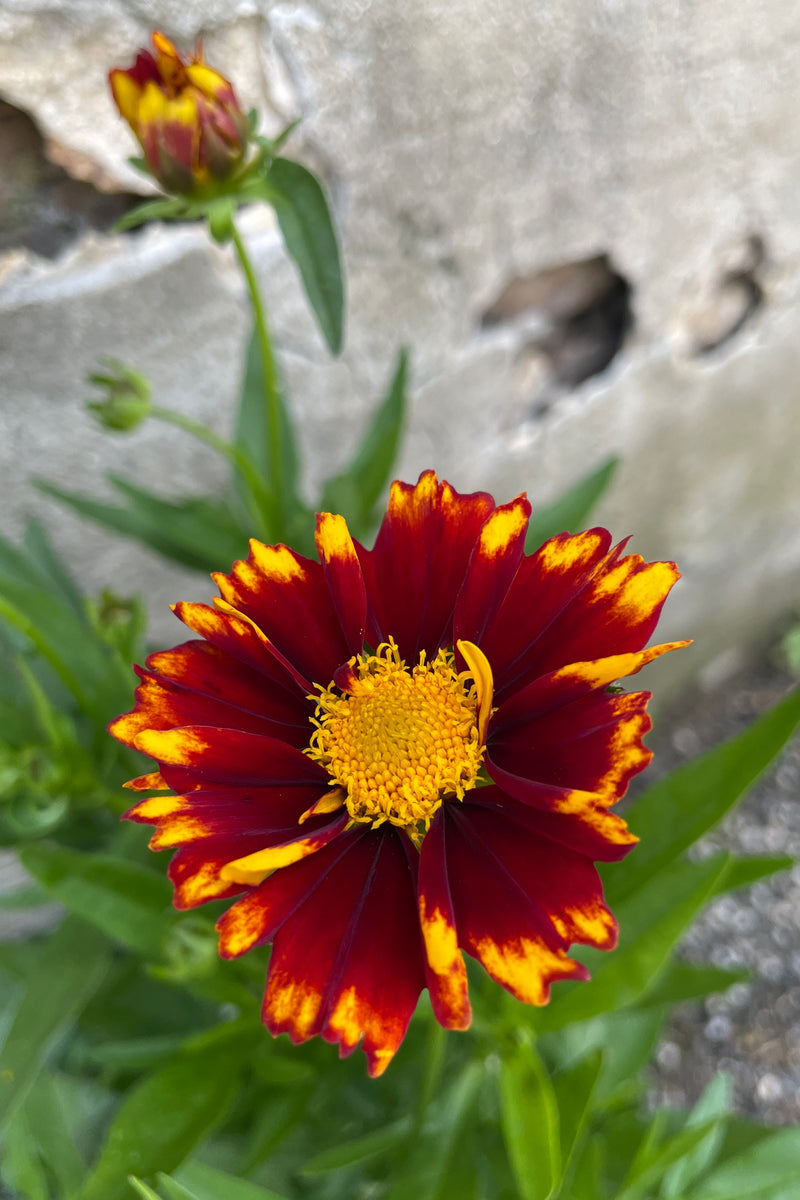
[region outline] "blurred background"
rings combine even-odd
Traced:
[[[125,161],[137,148],[111,102],[105,76],[161,28],[186,51],[202,33],[207,58],[234,82],[244,107],[257,106],[267,135],[302,116],[288,150],[320,174],[333,204],[347,272],[348,322],[344,354],[332,362],[320,340],[267,208],[254,208],[242,220],[264,286],[302,440],[307,481],[332,474],[350,454],[403,343],[411,347],[413,410],[399,473],[409,479],[431,464],[462,491],[486,487],[501,501],[526,488],[535,505],[545,503],[612,454],[621,465],[596,517],[647,557],[676,558],[685,574],[662,621],[664,638],[694,636],[694,649],[652,668],[656,689],[670,698],[660,738],[663,762],[686,758],[738,728],[787,688],[790,661],[767,653],[800,617],[800,128],[795,96],[800,66],[800,7],[775,0],[747,4],[567,0],[557,5],[477,0],[320,0],[276,4],[263,0],[1,0],[0,31],[0,532],[19,538],[27,512],[41,514],[85,589],[145,594],[155,641],[173,637],[168,603],[210,593],[203,579],[83,523],[32,487],[32,475],[103,496],[110,468],[159,491],[210,492],[226,468],[210,451],[156,422],[116,441],[95,428],[84,409],[85,376],[109,353],[149,374],[156,399],[229,433],[248,324],[231,252],[211,246],[200,226],[156,226],[128,235],[108,231],[147,187]],[[669,1099],[691,1099],[721,1061],[735,1071],[739,1103],[778,1121],[800,1117],[800,870],[714,906],[688,951],[755,967],[757,982],[701,1011],[695,1007],[662,1047],[657,1085]],[[750,851],[800,848],[800,752],[796,750],[720,838]]]

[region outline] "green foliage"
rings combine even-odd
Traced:
[[[610,486],[618,466],[618,459],[611,458],[581,479],[554,502],[538,511],[534,508],[526,537],[526,553],[532,553],[547,540],[556,534],[563,532],[575,533],[585,528],[591,512]]]

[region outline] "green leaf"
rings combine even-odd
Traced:
[[[263,361],[256,330],[253,329],[247,344],[243,377],[237,414],[234,442],[238,450],[249,458],[259,477],[269,489],[271,485],[270,470],[269,435],[265,402]],[[299,457],[294,429],[282,390],[279,391],[280,451],[283,475],[282,480],[282,509],[286,514],[302,514],[302,504],[298,497]],[[252,518],[256,520],[265,515],[273,525],[279,515],[274,500],[271,510],[264,515],[264,494],[256,495],[250,482],[242,471],[234,469],[234,484]],[[314,540],[309,538],[312,528],[310,515],[306,514],[306,543],[302,547],[292,538],[291,543],[295,548],[305,551],[312,550]]]
[[[411,1132],[411,1118],[406,1116],[382,1128],[361,1136],[338,1144],[316,1155],[302,1167],[302,1174],[311,1176],[324,1174],[348,1166],[377,1158],[393,1148]]]
[[[132,538],[148,546],[164,557],[201,571],[215,570],[242,556],[247,547],[247,535],[222,501],[214,502],[200,497],[168,500],[154,496],[115,476],[108,476],[112,485],[127,498],[128,506],[122,507],[95,500],[89,496],[68,491],[43,480],[34,481],[39,490],[63,503],[80,515],[118,533]]]
[[[562,1175],[566,1174],[582,1140],[587,1127],[603,1062],[602,1052],[598,1051],[569,1068],[557,1072],[551,1080],[557,1108]]]
[[[641,840],[634,854],[614,870],[603,871],[606,897],[612,909],[659,873],[722,818],[768,766],[793,734],[800,721],[800,690],[796,690],[737,737],[672,772],[647,790],[626,812],[626,819]]]
[[[761,879],[790,868],[795,865],[796,860],[790,855],[751,855],[732,858],[729,864],[728,870],[722,882],[721,891],[728,892],[742,887],[749,886]]]
[[[621,1192],[616,1195],[615,1200],[643,1200],[651,1194],[651,1189],[662,1177],[667,1168],[689,1155],[721,1122],[718,1117],[696,1127],[683,1130],[662,1144],[648,1147],[648,1152],[640,1158],[638,1154]]]
[[[52,1049],[82,1010],[102,983],[109,965],[109,950],[89,927],[69,917],[55,933],[41,943],[26,981],[25,993],[0,1052],[0,1128],[24,1101],[38,1074]]]
[[[29,518],[25,532],[23,545],[31,563],[36,567],[46,585],[63,601],[70,606],[78,617],[85,622],[86,616],[84,601],[81,594],[53,548],[46,530],[42,524],[34,518]]]
[[[555,1091],[544,1066],[532,1047],[517,1047],[513,1052],[503,1057],[499,1085],[502,1129],[508,1155],[521,1200],[545,1200],[555,1194],[562,1175],[559,1127],[559,1113]]]
[[[526,538],[526,553],[532,553],[551,537],[562,532],[576,533],[584,529],[592,510],[611,484],[618,465],[617,458],[611,458],[595,470],[581,479],[555,502],[532,515]]]
[[[711,1127],[703,1140],[696,1145],[693,1150],[668,1169],[662,1181],[660,1195],[665,1200],[676,1200],[681,1197],[697,1178],[713,1164],[719,1152],[724,1136],[724,1124],[720,1122]],[[686,1127],[693,1128],[715,1118],[725,1116],[730,1109],[732,1098],[731,1078],[723,1071],[714,1076],[701,1095],[688,1117]]]
[[[323,189],[314,175],[300,164],[288,159],[278,157],[273,160],[267,173],[265,196],[275,209],[287,251],[297,265],[310,304],[322,333],[332,354],[337,355],[342,348],[344,315],[344,290],[341,263],[336,235]]]
[[[30,1091],[22,1110],[29,1130],[41,1159],[55,1178],[60,1197],[76,1194],[85,1175],[85,1164],[75,1147],[72,1132],[65,1109],[63,1092],[56,1085],[52,1076],[43,1071],[39,1076]]]
[[[749,979],[750,973],[745,969],[733,971],[713,966],[698,965],[678,959],[668,964],[654,985],[648,989],[639,1002],[639,1007],[646,1008],[665,1006],[669,1007],[685,1001],[702,998],[711,994],[723,993],[735,983]]]
[[[142,1200],[163,1200],[160,1196],[143,1181],[132,1175],[128,1177],[128,1182]]]
[[[176,1173],[177,1180],[191,1190],[192,1195],[198,1200],[285,1200],[282,1196],[270,1189],[236,1177],[228,1173],[196,1161],[186,1162]],[[166,1181],[164,1176],[159,1175],[159,1184],[163,1187]]]
[[[406,395],[408,368],[408,352],[404,348],[399,354],[390,385],[374,416],[352,461],[345,471],[327,481],[324,486],[320,506],[322,510],[344,514],[355,536],[362,538],[371,532],[374,508],[390,478],[397,455],[406,415],[407,402]]]
[[[634,1003],[654,984],[682,933],[713,894],[728,868],[729,858],[726,854],[698,862],[680,862],[655,876],[628,901],[617,908],[620,931],[619,946],[612,956],[598,951],[582,951],[580,957],[590,965],[593,978],[589,985],[573,985],[569,990],[565,988],[554,1004],[536,1014],[537,1028],[550,1030]]]
[[[171,889],[166,879],[156,872],[125,859],[105,854],[87,854],[51,843],[37,842],[23,848],[19,855],[24,866],[52,896],[76,915],[95,925],[110,937],[147,956],[158,956],[168,927],[177,919],[171,907]]]
[[[740,1153],[729,1159],[704,1178],[691,1194],[691,1200],[760,1200],[778,1195],[778,1189],[789,1189],[785,1195],[790,1196],[800,1177],[800,1128],[786,1128],[763,1138]]]
[[[167,221],[180,219],[185,216],[185,201],[180,198],[158,199],[146,201],[123,215],[113,226],[113,232],[125,232],[148,222],[159,220]]]
[[[51,1200],[44,1163],[35,1140],[31,1132],[25,1111],[21,1108],[14,1115],[10,1121],[6,1132],[2,1166],[2,1179],[14,1190],[14,1194],[23,1197],[27,1200]]]
[[[223,1119],[238,1089],[248,1045],[241,1043],[235,1047],[229,1040],[175,1058],[134,1086],[126,1096],[110,1128],[99,1158],[81,1194],[81,1200],[121,1200],[127,1195],[126,1178],[133,1170],[147,1176],[158,1170],[172,1171],[211,1129]]]
[[[384,1200],[442,1200],[447,1193],[447,1182],[451,1172],[460,1138],[477,1102],[481,1084],[485,1078],[485,1070],[481,1064],[473,1063],[466,1066],[431,1107],[421,1133],[413,1138],[408,1153],[393,1173],[392,1182]]]

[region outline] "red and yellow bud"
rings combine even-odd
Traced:
[[[231,83],[204,61],[199,45],[193,58],[185,59],[165,35],[157,31],[153,35],[154,54],[145,48],[139,52],[132,68],[111,70],[109,80],[113,96],[122,117],[127,121],[142,147],[150,170],[167,192],[194,193],[229,177],[243,160],[249,136],[247,119],[239,104]]]

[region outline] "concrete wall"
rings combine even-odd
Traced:
[[[334,471],[347,456],[403,342],[413,347],[414,414],[399,473],[408,479],[429,464],[465,491],[485,486],[504,499],[524,488],[543,503],[613,451],[623,464],[599,517],[646,555],[677,558],[685,575],[664,623],[665,634],[696,637],[696,648],[659,672],[708,669],[717,678],[781,615],[800,603],[800,385],[800,123],[795,98],[800,66],[800,7],[777,0],[751,4],[574,0],[553,4],[466,0],[316,0],[314,4],[167,0],[0,0],[0,96],[31,113],[70,169],[119,187],[138,187],[124,159],[135,148],[106,94],[105,70],[129,61],[154,24],[189,46],[202,30],[208,58],[235,80],[244,103],[261,108],[267,132],[299,113],[305,118],[288,151],[318,169],[332,198],[346,259],[349,313],[346,353],[334,364],[325,352],[266,210],[248,212],[245,224],[265,287],[301,430],[308,479]],[[83,378],[102,353],[113,353],[150,373],[160,400],[229,430],[246,322],[241,286],[229,255],[186,227],[151,229],[136,237],[85,234],[52,262],[15,249],[0,257],[0,528],[16,535],[26,510],[43,513],[87,585],[143,590],[162,615],[169,599],[207,594],[205,583],[81,524],[30,489],[31,472],[102,493],[109,466],[161,488],[207,490],[223,478],[218,461],[180,435],[153,423],[126,440],[96,433],[82,410]],[[634,324],[607,370],[575,385],[581,371],[562,370],[598,332],[572,320],[589,298],[585,263],[603,254],[628,285]],[[514,316],[505,288],[517,276],[537,301]],[[156,621],[157,636],[169,636],[169,616]]]

